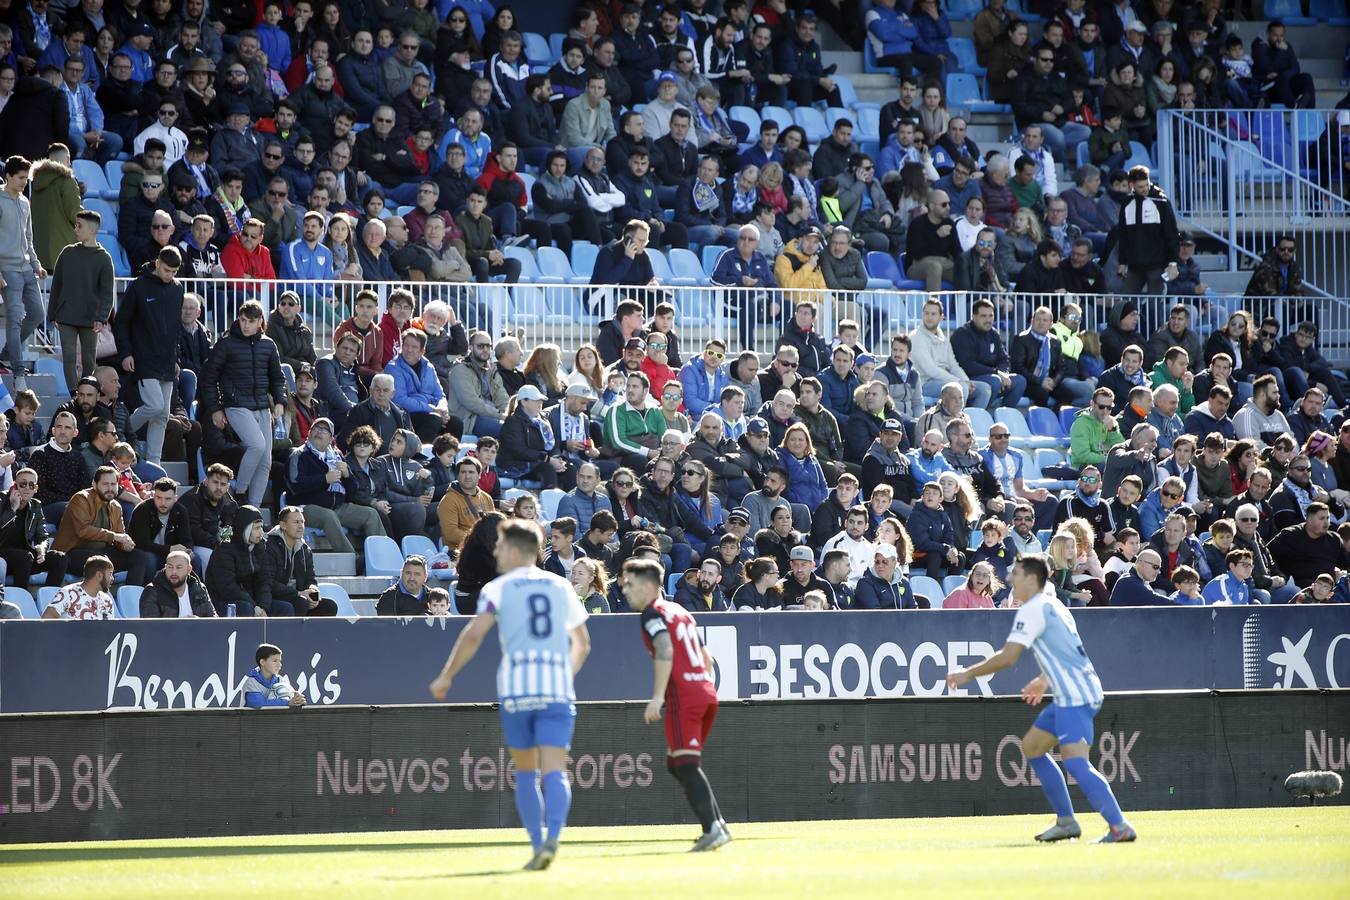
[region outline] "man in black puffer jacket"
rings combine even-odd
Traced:
[[[241,305],[237,319],[215,345],[204,369],[198,398],[201,414],[211,416],[204,426],[224,430],[227,426],[237,434],[244,447],[244,454],[236,473],[235,492],[246,492],[249,505],[260,506],[268,486],[274,424],[283,419],[288,395],[276,344],[262,333],[264,310],[257,301],[249,300]]]
[[[280,511],[278,525],[266,534],[258,552],[266,557],[265,567],[269,577],[274,616],[280,600],[293,606],[295,616],[337,616],[337,606],[333,600],[320,597],[314,566],[313,554],[305,539],[306,522],[302,508],[288,505]]]
[[[179,593],[186,589],[186,595],[182,598],[187,600],[193,617],[217,617],[217,611],[205,586],[192,572],[191,555],[185,551],[173,551],[167,557],[164,566],[154,577],[150,585],[146,586],[140,598],[140,618],[184,618],[184,612]]]
[[[121,369],[137,379],[141,404],[130,416],[127,429],[133,434],[147,425],[146,461],[160,463],[176,375],[178,339],[184,295],[184,288],[175,278],[183,259],[177,247],[163,247],[124,294],[114,322],[115,337],[121,360]]]

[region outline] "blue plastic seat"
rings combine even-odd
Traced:
[[[1335,27],[1350,27],[1350,15],[1347,15],[1346,3],[1342,0],[1310,0],[1309,11],[1310,15]]]
[[[538,32],[522,32],[523,50],[527,59],[533,64],[545,64],[552,65],[553,55],[547,39]]]
[[[760,111],[761,122],[764,119],[773,119],[779,126],[780,132],[795,122],[794,117],[790,111],[782,107],[766,105]],[[757,132],[752,138],[752,140],[757,140]]]
[[[124,250],[115,235],[101,233],[97,235],[97,242],[106,249],[112,258],[115,276],[124,278],[132,276],[130,265]]]
[[[922,596],[927,598],[934,609],[940,608],[946,595],[940,583],[934,578],[924,575],[910,575],[909,580],[911,590],[915,596]]]
[[[105,172],[110,189],[114,192],[114,199],[120,196],[120,189],[124,173],[124,161],[120,160],[110,160],[104,165]]]
[[[676,278],[687,279],[694,285],[709,285],[709,278],[696,255],[691,250],[680,248],[673,248],[667,251],[671,268]]]
[[[669,575],[667,579],[665,592],[667,597],[673,597],[677,588],[678,583],[683,574],[682,572],[674,572]]]
[[[563,57],[563,45],[567,36],[565,33],[553,33],[548,36],[548,41],[551,57],[555,62]]]
[[[84,184],[83,196],[93,198],[114,199],[118,196],[109,184],[103,168],[97,163],[91,160],[77,159],[72,162],[72,168],[76,179]]]
[[[860,101],[857,91],[850,77],[842,74],[834,74],[833,78],[836,86],[839,91],[841,100],[845,107],[856,109]]]
[[[556,280],[566,284],[586,284],[590,278],[577,275],[574,271],[571,263],[567,256],[559,248],[551,246],[541,246],[535,252],[541,279],[545,282]]]
[[[82,206],[85,210],[98,212],[101,218],[99,232],[105,234],[116,235],[118,226],[118,206],[104,199],[90,197],[82,199]]]
[[[1303,15],[1300,0],[1264,0],[1264,18],[1268,20],[1278,19],[1283,21],[1286,25],[1306,26],[1316,25],[1317,21],[1316,13],[1311,17]]]
[[[60,588],[56,587],[40,587],[36,596],[36,605],[39,616],[44,613],[49,604],[53,601]]]
[[[549,488],[542,491],[540,495],[540,515],[544,520],[551,521],[557,518],[558,507],[566,492],[556,488]]]
[[[597,245],[588,241],[574,241],[571,256],[571,266],[574,273],[588,282],[593,271],[595,262],[599,249]]]
[[[880,108],[865,107],[855,110],[855,137],[860,143],[880,141]]]
[[[864,68],[864,72],[870,74],[883,74],[898,75],[898,70],[893,67],[878,65],[877,58],[871,40],[869,39],[864,42],[864,56],[863,60]]]
[[[967,408],[962,412],[971,422],[972,430],[977,441],[987,441],[990,429],[994,423],[993,417],[987,410],[980,408]]]
[[[731,121],[742,122],[748,128],[752,141],[757,140],[762,120],[758,112],[749,106],[735,105],[729,109],[728,116]],[[780,122],[780,131],[782,126]]]
[[[832,125],[827,123],[820,111],[810,106],[798,106],[794,111],[794,122],[806,132],[807,140],[813,144],[818,144],[829,136]]]
[[[946,15],[950,21],[967,20],[972,20],[985,5],[979,0],[949,0],[946,4]],[[954,39],[949,38],[949,47]]]
[[[319,582],[319,591],[322,598],[333,600],[338,610],[338,616],[346,618],[355,618],[359,615],[354,607],[347,591],[342,586],[331,583]]]
[[[889,280],[898,289],[903,279],[896,259],[888,253],[877,251],[868,251],[865,260],[866,268],[869,275],[876,278]]]
[[[975,75],[963,72],[956,72],[946,75],[946,93],[948,109],[963,107],[970,112],[1006,112],[1010,110],[1009,105],[983,100],[978,81]]]
[[[1028,426],[1034,434],[1044,435],[1055,439],[1059,442],[1067,441],[1068,436],[1056,414],[1048,408],[1036,406],[1031,406],[1027,412],[1027,418]]]
[[[978,64],[975,45],[971,38],[957,37],[952,37],[948,39],[948,44],[956,59],[959,70],[965,73],[981,76],[985,75],[987,71],[985,67]]]
[[[32,594],[27,589],[16,587],[7,587],[4,592],[4,600],[16,606],[19,610],[22,618],[27,619],[37,619],[41,617]]]
[[[122,585],[117,591],[116,600],[119,616],[124,619],[135,619],[140,618],[140,601],[144,588],[140,586],[130,585]]]
[[[38,356],[35,363],[35,374],[52,376],[55,381],[55,389],[58,396],[69,396],[71,392],[66,382],[62,361],[60,357]]]
[[[942,587],[945,594],[949,594],[956,590],[965,586],[967,577],[963,575],[950,575],[943,578]]]
[[[1228,165],[1232,167],[1234,180],[1240,184],[1245,182],[1268,184],[1284,181],[1284,174],[1266,161],[1259,147],[1248,141],[1234,141],[1228,145],[1226,153]]]
[[[652,266],[654,276],[662,283],[670,283],[675,276],[665,255],[659,250],[649,246],[646,252]]]
[[[1066,407],[1059,410],[1059,420],[1064,433],[1068,434],[1073,424],[1073,422],[1079,410],[1075,408]]]
[[[533,211],[532,188],[536,180],[536,176],[528,172],[522,171],[517,172],[524,185],[524,195],[526,199],[526,206],[524,212],[528,214]]]
[[[1005,425],[1009,429],[1010,435],[1010,444],[1016,447],[1029,448],[1052,445],[1056,442],[1053,438],[1037,436],[1032,434],[1028,426],[1026,418],[1020,410],[1004,407],[995,410],[994,416],[995,422]]]
[[[365,539],[364,552],[367,575],[373,577],[395,577],[400,575],[403,562],[403,556],[397,543],[389,536],[370,536]]]
[[[717,263],[721,256],[728,248],[721,245],[711,244],[702,247],[701,254],[701,260],[705,273],[711,278],[716,268]]]

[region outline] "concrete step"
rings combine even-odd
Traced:
[[[33,374],[16,377],[12,375],[0,376],[11,395],[25,389],[33,391],[40,398],[50,396],[58,396],[56,376],[48,374]],[[69,399],[68,395],[61,398],[62,402]]]
[[[386,577],[372,577],[345,575],[338,576],[324,577],[323,581],[343,587],[354,600],[358,597],[375,598],[392,584],[393,579]]]
[[[319,552],[314,554],[315,575],[329,581],[328,576],[356,576],[356,558],[354,553]]]

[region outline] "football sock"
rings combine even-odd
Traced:
[[[570,785],[566,772],[562,770],[555,770],[544,773],[542,780],[542,788],[548,839],[554,841],[558,839],[567,819],[572,797]]]
[[[1055,761],[1047,754],[1027,760],[1040,779],[1042,789],[1057,816],[1061,818],[1073,818],[1073,810],[1065,776]]]
[[[685,790],[686,796],[694,813],[699,820],[705,834],[709,832],[717,819],[714,801],[710,785],[697,760],[692,758],[689,763],[677,763],[672,771]]]
[[[1065,758],[1064,766],[1077,781],[1092,805],[1103,817],[1109,825],[1116,826],[1124,823],[1124,816],[1107,781],[1086,757]]]
[[[543,799],[538,782],[538,772],[534,770],[516,770],[515,801],[522,824],[529,834],[532,846],[537,851],[542,842],[543,820]]]

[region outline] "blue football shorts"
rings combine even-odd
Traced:
[[[1060,745],[1084,742],[1091,745],[1094,737],[1093,720],[1100,709],[1100,705],[1086,705],[1067,707],[1052,703],[1039,714],[1034,723],[1034,727],[1052,734],[1056,737]]]
[[[523,750],[543,746],[552,746],[570,749],[576,717],[575,705],[570,703],[552,703],[537,709],[507,711],[504,704],[500,712],[504,740],[510,749]]]

